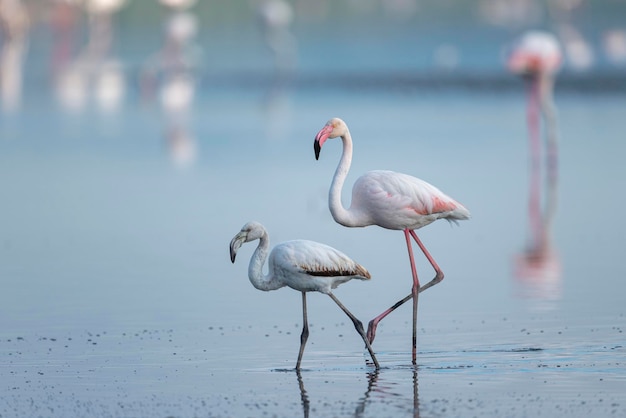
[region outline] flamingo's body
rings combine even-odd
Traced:
[[[418,229],[442,218],[450,220],[466,219],[466,212],[462,206],[435,187],[425,181],[409,175],[385,170],[374,170],[366,173],[357,179],[352,190],[352,199],[349,212],[359,216],[353,216],[345,222],[335,219],[344,226],[364,227],[374,225],[393,230]]]
[[[413,298],[413,364],[416,360],[417,308],[418,293],[440,282],[443,278],[443,273],[419,239],[414,231],[439,219],[453,221],[469,219],[470,212],[462,205],[442,192],[434,186],[420,179],[401,173],[380,170],[368,172],[358,178],[353,187],[351,206],[347,209],[341,204],[341,191],[350,167],[352,156],[352,139],[347,126],[344,121],[338,118],[333,118],[320,130],[315,139],[314,148],[317,159],[325,141],[330,138],[341,137],[343,144],[343,153],[332,182],[329,194],[329,207],[332,215],[336,222],[347,227],[361,227],[375,225],[388,229],[404,231],[413,277],[412,293],[369,322],[367,334],[370,343],[374,341],[377,324],[386,316],[409,299]],[[428,283],[421,287],[416,272],[411,243],[411,237],[417,243],[435,270],[437,275]]]
[[[562,54],[559,42],[553,34],[546,32],[536,30],[525,33],[516,43],[507,61],[507,65],[510,71],[517,74],[533,76],[541,74],[555,74],[559,69],[562,62]]]
[[[367,280],[371,278],[370,273],[362,266],[351,259],[343,253],[327,245],[307,240],[296,240],[284,242],[274,247],[269,255],[268,274],[262,274],[263,266],[268,258],[269,244],[269,236],[264,227],[258,222],[249,222],[244,225],[239,233],[230,241],[230,259],[234,263],[237,252],[243,243],[259,239],[259,243],[250,261],[248,273],[249,279],[256,289],[266,291],[275,290],[286,286],[302,292],[303,312],[303,329],[301,337],[301,344],[296,369],[299,371],[305,344],[309,334],[306,307],[306,292],[316,291],[330,296],[350,318],[366,344],[377,370],[379,365],[370,344],[367,339],[361,322],[344,307],[331,291],[339,285],[353,279]]]

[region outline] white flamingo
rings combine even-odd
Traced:
[[[268,256],[270,242],[267,231],[260,223],[252,221],[245,224],[230,242],[230,260],[234,263],[237,252],[243,243],[259,240],[259,243],[250,261],[248,272],[249,279],[255,288],[265,291],[275,290],[287,286],[302,293],[303,321],[303,326],[300,349],[295,369],[299,371],[306,342],[309,334],[306,303],[306,292],[316,291],[327,294],[348,316],[352,321],[357,331],[364,341],[376,368],[379,369],[379,364],[367,338],[362,324],[337,298],[331,291],[338,286],[352,279],[367,280],[371,278],[370,273],[362,266],[352,260],[341,252],[324,244],[305,240],[296,240],[284,242],[274,247],[269,256],[269,267],[267,276],[262,271]]]
[[[329,198],[329,207],[334,220],[343,226],[352,227],[361,227],[375,225],[388,229],[404,231],[413,277],[413,286],[410,294],[370,321],[367,332],[367,336],[370,343],[374,341],[377,324],[386,316],[409,299],[413,298],[413,317],[412,362],[416,365],[417,314],[418,294],[441,281],[445,276],[414,231],[439,219],[445,219],[449,221],[465,220],[471,216],[465,207],[425,181],[405,174],[380,170],[367,172],[356,180],[352,190],[351,208],[345,209],[341,202],[342,189],[350,167],[352,158],[352,139],[346,123],[338,118],[332,118],[316,135],[314,143],[316,160],[326,139],[341,137],[343,144],[343,152],[330,187]],[[410,237],[414,239],[436,272],[435,277],[421,288],[416,271]]]

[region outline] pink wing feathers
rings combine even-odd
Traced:
[[[390,171],[378,170],[367,172],[354,183],[351,209],[361,212],[363,216],[369,216],[371,222],[389,229],[416,229],[442,218],[452,221],[469,218],[469,211],[459,203],[442,192],[434,186],[418,178],[404,174]]]

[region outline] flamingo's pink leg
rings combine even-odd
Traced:
[[[418,299],[420,287],[419,281],[416,270],[415,266],[413,253],[410,238],[411,233],[416,237],[415,233],[412,230],[406,229],[404,231],[412,271],[413,281],[412,293],[413,303],[413,322],[412,345],[412,362],[415,366],[416,362],[416,357],[417,349],[416,351],[417,341],[417,317]]]
[[[529,88],[527,110],[527,118],[529,138],[529,142],[531,166],[531,173],[535,174],[538,180],[540,171],[542,148],[541,149],[540,126],[540,88],[541,88],[539,75],[535,75],[530,79]],[[536,243],[540,242],[542,233],[542,225],[539,201],[540,197],[538,193],[531,193],[529,201],[529,213],[531,229],[533,236],[532,242]]]
[[[435,277],[429,282],[420,288],[419,291],[420,293],[425,290],[437,284],[443,280],[444,274],[440,268],[416,234],[414,230],[409,230],[409,232],[420,248],[434,269],[436,273]]]
[[[422,289],[420,286],[415,266],[413,253],[409,234],[414,231],[404,230],[411,267],[413,279],[413,285],[411,294],[402,299],[373,319],[368,323],[367,337],[371,345],[374,340],[377,326],[380,321],[400,306],[412,298],[414,300],[413,309],[413,353],[413,363],[416,363],[416,351],[417,329],[417,314],[418,296]]]
[[[368,323],[368,329],[366,335],[371,345],[374,340],[377,327],[380,321],[400,306],[402,305],[413,297],[412,293],[411,293],[401,300],[397,302],[392,306],[373,319]]]

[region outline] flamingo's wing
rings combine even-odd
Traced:
[[[371,279],[370,273],[364,267],[357,263],[342,252],[331,247],[317,242],[304,240],[295,240],[281,243],[272,253],[274,265],[297,274],[304,274],[308,276],[335,277],[352,277],[362,279]]]
[[[405,174],[381,170],[368,172],[356,181],[353,191],[353,205],[364,207],[371,215],[389,219],[394,218],[403,218],[414,219],[418,217],[433,215],[440,215],[444,217],[448,214],[462,207],[460,204],[442,192],[434,186],[420,179]],[[381,219],[376,219],[379,224]]]

